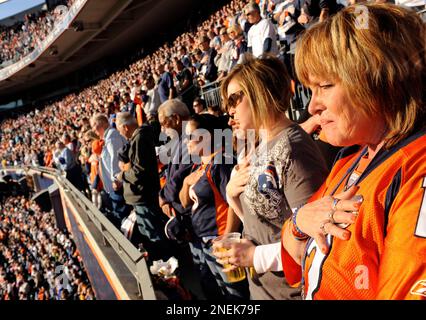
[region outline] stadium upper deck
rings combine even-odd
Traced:
[[[35,95],[43,90],[39,85],[54,80],[61,79],[62,87],[68,87],[71,82],[73,86],[81,85],[81,77],[76,79],[75,75],[70,75],[86,66],[112,56],[119,61],[124,53],[143,47],[149,48],[152,43],[156,43],[167,34],[167,30],[182,23],[184,17],[201,4],[194,0],[184,0],[180,1],[166,0],[153,1],[149,0],[136,1],[130,0],[121,1],[105,0],[75,0],[69,10],[49,35],[34,51],[16,63],[0,70],[0,104],[5,103],[24,97],[24,102],[32,88],[37,88]],[[165,12],[174,12],[168,19],[157,19]],[[32,100],[29,96],[27,100]]]

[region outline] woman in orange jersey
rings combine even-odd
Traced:
[[[276,268],[268,257],[280,256],[287,281],[295,285],[302,284],[304,297],[308,299],[426,299],[426,130],[425,126],[426,28],[420,17],[408,9],[389,4],[366,4],[346,8],[327,21],[317,24],[307,31],[298,42],[296,54],[296,69],[299,79],[313,91],[309,109],[310,113],[319,116],[322,129],[328,142],[334,145],[347,147],[341,151],[326,182],[283,226],[281,252],[274,252],[275,248],[265,246],[255,259],[261,260],[266,270]],[[235,247],[234,254],[229,256],[230,263],[242,264],[244,259]]]
[[[100,178],[99,167],[99,161],[103,146],[104,142],[100,139],[92,141],[92,153],[87,161],[90,163],[90,181],[91,185],[92,201],[95,206],[99,209],[101,208],[102,204],[101,191],[103,190],[103,186],[102,182]]]

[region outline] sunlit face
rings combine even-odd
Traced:
[[[204,108],[202,104],[198,102],[195,101],[193,104],[193,108],[195,113],[198,114],[202,113],[204,110]]]
[[[246,12],[247,21],[251,24],[255,24],[259,21],[261,17],[259,12],[255,10],[248,12]]]
[[[228,103],[228,109],[229,115],[234,119],[229,124],[231,125],[235,135],[240,139],[244,137],[247,130],[251,129],[255,129],[254,122],[251,109],[247,97],[243,94],[242,89],[238,82],[235,80],[231,80],[229,84],[227,89]]]
[[[228,34],[231,39],[234,40],[237,38],[237,33],[234,31],[230,31],[229,34]]]
[[[345,89],[341,83],[327,80],[310,77],[310,88],[312,91],[312,97],[309,106],[309,113],[313,115],[319,114],[321,127],[326,136],[327,141],[334,146],[341,146],[378,144],[383,134],[384,123],[380,116],[373,117],[365,115],[360,109],[361,107],[355,105],[351,102]]]
[[[92,124],[92,129],[99,137],[103,137],[105,131],[103,127],[100,123],[101,122],[94,121]]]
[[[116,127],[117,129],[121,135],[122,136],[127,139],[130,139],[131,136],[130,136],[129,132],[125,126],[123,125],[117,125]]]
[[[165,116],[163,112],[160,112],[158,116],[159,116],[159,120],[161,127],[161,131],[165,134],[172,139],[177,138],[179,135],[181,131],[180,130],[180,123],[179,119],[177,115],[172,115],[168,117]]]
[[[204,42],[200,42],[198,43],[198,47],[201,49],[199,50],[206,51],[209,49],[209,42],[205,41]]]

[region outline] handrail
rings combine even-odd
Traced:
[[[61,171],[52,168],[28,166],[26,167],[8,167],[3,170],[8,171],[13,171],[22,170],[27,173],[33,172],[38,173],[48,174],[52,176],[57,184],[63,189],[86,214],[88,218],[96,227],[102,235],[104,241],[103,246],[109,245],[121,259],[134,276],[138,284],[139,291],[143,298],[147,300],[155,300],[156,298],[149,272],[144,256],[105,216],[77,189],[61,174]]]

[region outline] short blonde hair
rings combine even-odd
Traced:
[[[109,126],[109,122],[108,118],[105,114],[99,113],[95,113],[90,120],[90,123],[92,127],[96,124],[98,124],[103,123],[106,127],[106,125]]]
[[[99,137],[94,131],[89,129],[90,130],[88,130],[84,133],[83,138],[86,140],[91,141],[99,139]]]
[[[128,112],[119,112],[116,116],[116,126],[131,125],[137,125],[137,122],[134,116]]]
[[[235,24],[231,25],[231,26],[227,28],[227,32],[228,34],[232,32],[235,32],[238,36],[242,35],[243,31],[239,25],[238,24]]]
[[[257,130],[263,127],[269,126],[272,121],[276,121],[279,117],[283,117],[289,106],[292,95],[291,90],[291,82],[290,77],[284,64],[278,59],[270,55],[264,55],[257,59],[247,54],[243,63],[235,66],[229,74],[223,81],[221,85],[221,93],[225,109],[228,103],[228,85],[233,80],[237,81],[249,102],[255,127]]]
[[[310,77],[339,82],[346,90],[348,96],[361,112],[368,115],[382,115],[388,131],[385,146],[390,147],[420,128],[425,123],[426,30],[424,22],[414,11],[399,6],[388,4],[365,4],[347,7],[334,16],[306,31],[297,43],[295,61],[297,76],[303,84],[310,85]]]

